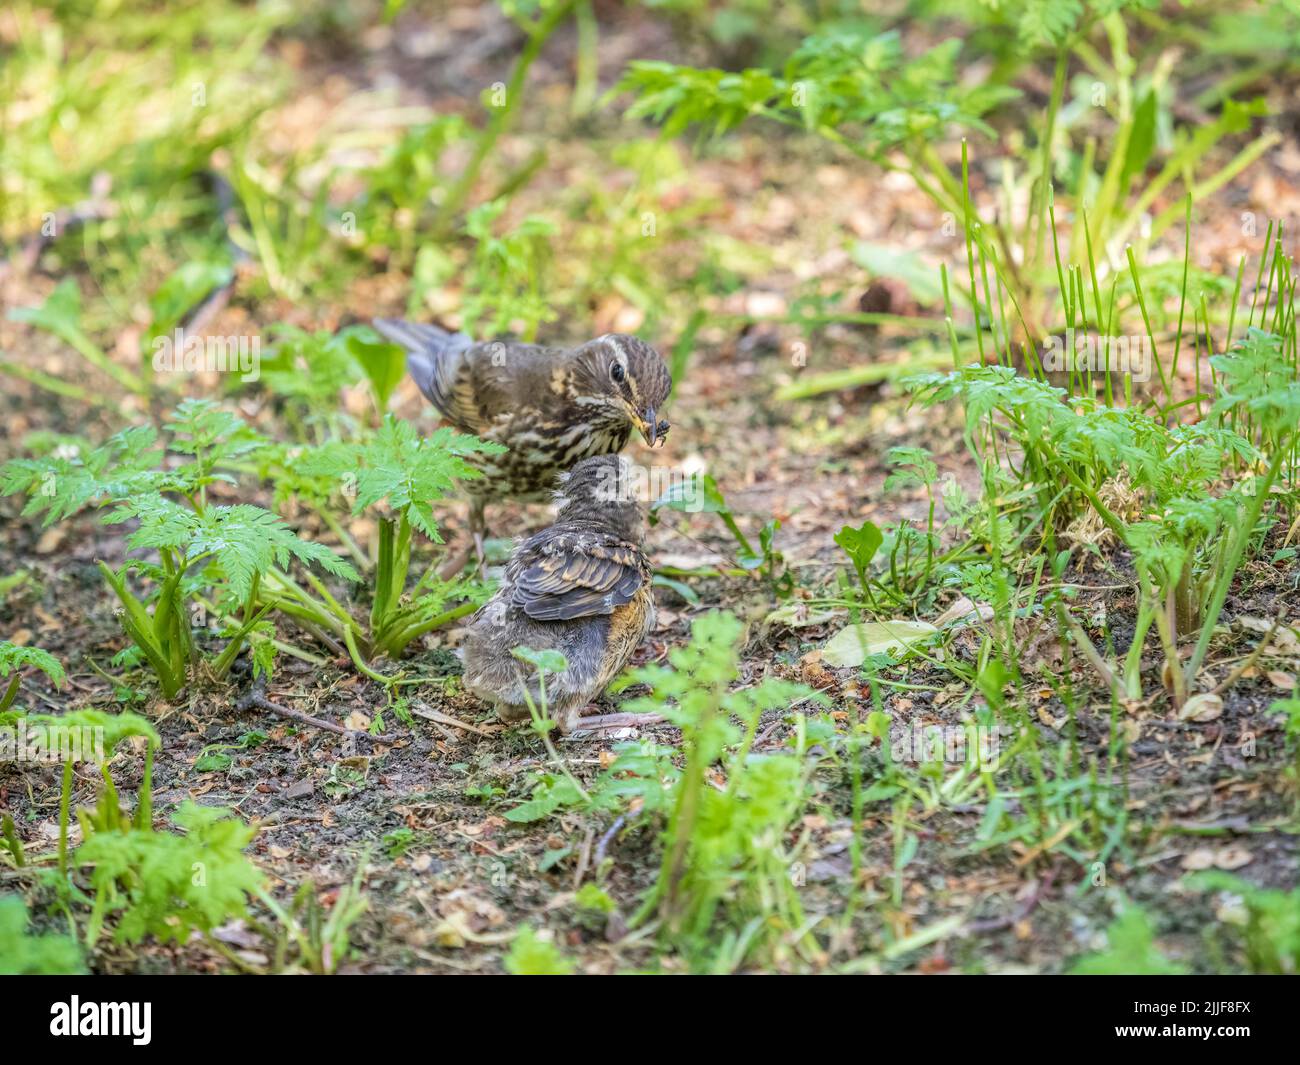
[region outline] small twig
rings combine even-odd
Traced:
[[[1281,623],[1285,609],[1280,608],[1269,630],[1250,654],[1221,682],[1212,689],[1212,694],[1220,695],[1250,669],[1264,652]]]
[[[430,720],[431,726],[438,731],[447,742],[453,744],[459,744],[464,738],[450,728],[435,720]]]
[[[985,934],[1002,930],[1013,926],[1031,913],[1045,894],[1051,889],[1056,876],[1058,867],[1054,865],[1040,880],[1032,893],[1016,911],[1006,916],[967,923],[966,930],[967,934]]]
[[[780,716],[760,733],[753,742],[752,746],[754,750],[759,750],[761,746],[785,721],[784,716]]]
[[[390,734],[375,734],[347,728],[338,724],[283,706],[268,699],[264,693],[264,680],[260,677],[249,690],[235,703],[235,709],[245,713],[251,708],[258,708],[296,722],[336,734],[346,736],[364,737],[376,743],[393,743],[400,737]]]
[[[116,206],[108,199],[112,186],[111,176],[104,172],[98,172],[92,177],[90,198],[73,206],[55,211],[39,231],[23,242],[21,247],[8,262],[0,263],[0,279],[15,270],[23,274],[30,273],[36,266],[44,250],[60,237],[92,221],[98,221],[112,216]]]
[[[602,834],[595,851],[594,862],[595,868],[599,869],[604,862],[609,844],[626,823],[625,815],[619,815],[608,830]]]
[[[585,834],[576,867],[572,886],[575,891],[580,887],[590,865],[594,832],[589,828]]]
[[[437,711],[419,707],[411,706],[409,708],[412,714],[436,723],[462,729],[489,738],[492,734],[483,729],[452,716]]]

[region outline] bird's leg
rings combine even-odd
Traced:
[[[451,580],[462,572],[468,563],[472,550],[471,545],[466,545],[451,555],[439,570],[438,575],[439,579],[445,581]]]
[[[464,570],[472,553],[476,554],[481,578],[486,576],[484,535],[486,531],[484,514],[485,502],[481,497],[471,496],[470,503],[469,528],[472,536],[472,545],[467,545],[451,556],[439,571],[438,575],[441,580],[449,580],[458,575]]]
[[[467,544],[445,561],[438,573],[439,580],[451,580],[469,565],[469,554],[478,555],[478,576],[487,577],[486,551],[484,545],[484,535],[487,531],[487,524],[484,518],[485,500],[472,494],[469,498],[469,534],[473,544]]]
[[[662,715],[655,713],[598,713],[583,716],[583,710],[595,710],[600,709],[593,704],[563,716],[559,722],[561,731],[569,738],[577,738],[588,733],[605,732],[620,729],[660,723],[667,719]]]
[[[486,554],[485,545],[486,525],[484,513],[485,507],[485,500],[478,496],[472,496],[470,507],[470,529],[477,557],[480,578],[486,579]]]

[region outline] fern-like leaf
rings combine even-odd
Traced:
[[[498,454],[506,450],[499,445],[444,427],[422,439],[411,424],[388,414],[372,440],[364,444],[334,442],[308,452],[298,460],[298,472],[308,476],[328,476],[355,488],[353,512],[357,513],[386,499],[393,510],[405,514],[411,525],[436,542],[441,542],[432,516],[432,503],[448,494],[459,480],[471,479],[481,475],[465,458],[475,453]]]
[[[7,641],[0,641],[0,678],[7,677],[12,672],[28,665],[42,671],[58,687],[62,687],[66,679],[63,667],[55,657],[47,652],[38,648],[17,645]]]

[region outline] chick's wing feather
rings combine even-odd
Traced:
[[[525,563],[515,583],[513,601],[532,619],[542,621],[571,620],[577,618],[611,614],[615,608],[631,601],[647,578],[641,556],[635,547],[617,540],[558,537],[537,545]]]

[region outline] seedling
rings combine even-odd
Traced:
[[[0,641],[0,680],[9,677],[0,694],[0,713],[7,711],[14,703],[18,695],[22,678],[21,669],[26,666],[32,666],[44,673],[56,687],[62,687],[66,678],[62,665],[49,653],[37,648],[16,645],[7,641]]]
[[[741,625],[733,615],[712,613],[694,622],[691,643],[669,653],[670,667],[651,665],[632,671],[633,679],[651,687],[651,694],[631,701],[632,712],[659,712],[682,729],[686,764],[673,789],[659,876],[631,923],[635,925],[658,913],[666,940],[679,946],[703,966],[731,969],[752,951],[777,949],[783,935],[792,935],[797,950],[816,949],[799,931],[803,926],[802,907],[788,871],[795,858],[787,849],[786,833],[802,805],[809,768],[804,759],[807,740],[800,726],[793,753],[755,756],[751,751],[762,713],[803,701],[823,702],[825,698],[802,686],[771,678],[754,687],[728,691],[737,674],[736,647]],[[706,957],[710,928],[727,898],[727,919],[737,936],[718,956]],[[712,768],[719,761],[725,786],[718,790],[708,783]],[[740,930],[748,920],[754,921],[743,934]]]
[[[26,907],[20,897],[8,895],[0,898],[0,975],[84,974],[85,966],[80,949],[74,938],[57,934],[28,935],[27,931],[28,917]]]
[[[399,656],[411,641],[475,609],[476,600],[447,605],[478,591],[468,582],[442,582],[431,566],[405,601],[413,529],[439,540],[430,505],[460,480],[478,476],[464,458],[474,452],[498,452],[500,447],[443,429],[422,440],[407,423],[388,417],[369,444],[325,444],[299,457],[299,474],[355,486],[354,513],[387,499],[393,515],[381,517],[369,625],[359,624],[317,577],[306,571],[307,592],[284,571],[291,559],[319,565],[329,573],[350,580],[359,580],[355,568],[323,547],[300,539],[272,513],[250,505],[208,505],[207,486],[228,475],[218,472],[264,446],[239,418],[202,401],[185,401],[177,411],[170,447],[192,457],[180,466],[164,470],[155,432],[147,428],[127,430],[82,459],[58,457],[10,462],[0,483],[5,493],[24,492],[30,497],[25,513],[47,512],[47,524],[89,505],[113,505],[105,522],[137,521],[127,546],[156,549],[160,564],[133,562],[116,571],[102,563],[100,568],[123,607],[123,625],[158,677],[165,698],[175,699],[189,679],[198,657],[189,625],[201,588],[212,588],[237,620],[226,627],[230,642],[211,667],[217,677],[225,676],[244,645],[252,639],[258,671],[267,671],[272,644],[263,620],[271,607],[294,618],[309,632],[351,655],[359,670],[382,680],[368,665],[378,655]],[[127,572],[138,568],[158,585],[153,613],[128,587]]]
[[[1186,974],[1185,967],[1169,960],[1156,946],[1150,920],[1141,908],[1133,905],[1127,905],[1107,930],[1108,947],[1106,951],[1081,958],[1069,969],[1072,975],[1152,975],[1165,976]]]
[[[482,591],[468,580],[443,581],[432,564],[407,593],[414,533],[419,532],[436,543],[442,542],[432,514],[432,503],[446,495],[460,481],[480,476],[466,458],[476,453],[497,454],[504,450],[498,445],[443,428],[422,439],[408,423],[388,415],[372,440],[365,443],[331,442],[303,453],[295,467],[302,476],[329,479],[349,492],[354,515],[374,507],[377,511],[378,533],[375,568],[370,575],[371,607],[367,623],[358,622],[315,576],[305,574],[310,592],[278,571],[263,583],[260,600],[297,620],[309,633],[343,645],[359,670],[374,679],[388,680],[369,666],[379,655],[397,659],[412,641],[475,610],[482,599]],[[387,511],[378,511],[379,503],[387,501]]]
[[[793,576],[784,568],[784,557],[776,547],[776,535],[782,525],[776,518],[768,521],[760,528],[758,549],[742,530],[713,477],[707,474],[697,474],[671,485],[650,507],[650,521],[657,522],[659,510],[670,510],[688,513],[716,513],[735,542],[735,560],[740,571],[756,571],[762,575],[775,595],[782,598],[790,594],[794,586]]]
[[[1262,888],[1229,874],[1212,869],[1189,878],[1192,885],[1225,893],[1243,915],[1243,937],[1248,968],[1251,973],[1263,975],[1294,975],[1300,971],[1300,889],[1285,890]]]

